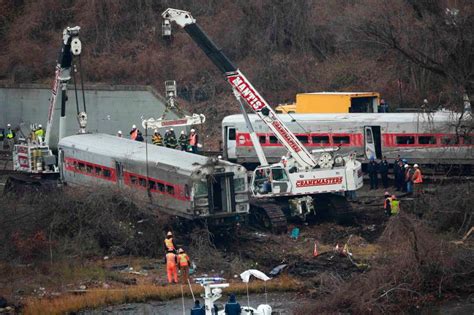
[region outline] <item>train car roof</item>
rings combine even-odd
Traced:
[[[337,122],[348,121],[361,122],[366,121],[372,123],[387,123],[416,122],[423,121],[442,122],[453,121],[458,118],[460,114],[458,113],[447,111],[437,111],[439,112],[427,113],[340,113],[318,114],[278,114],[279,118],[285,123],[289,123],[295,120],[302,122],[307,121],[332,122],[339,121]],[[224,117],[222,123],[239,123],[244,122],[243,115],[239,114]],[[250,121],[258,121],[260,120],[256,114],[249,114]]]
[[[136,161],[147,162],[146,151],[148,149],[148,161],[150,164],[159,163],[190,171],[196,170],[205,165],[211,164],[211,159],[202,155],[194,154],[173,149],[157,146],[149,143],[147,149],[145,143],[106,134],[81,134],[66,137],[60,140],[59,147],[65,147],[74,148],[94,154],[113,157],[120,159],[132,159]],[[219,160],[219,164],[233,165],[233,163],[228,162],[223,160]]]

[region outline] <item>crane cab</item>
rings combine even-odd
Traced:
[[[290,193],[292,189],[291,182],[288,175],[288,170],[279,163],[274,165],[264,166],[260,166],[256,168],[253,174],[251,185],[252,192],[254,196],[264,196],[270,194],[283,194]]]

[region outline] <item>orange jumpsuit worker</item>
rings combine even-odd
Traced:
[[[168,279],[168,283],[178,283],[178,277],[176,261],[177,263],[177,257],[175,253],[171,251],[169,251],[166,255],[167,275]]]
[[[169,231],[164,241],[165,247],[165,252],[167,252],[171,251],[175,253],[176,253],[176,249],[174,245],[173,239],[173,235],[171,231]]]
[[[186,254],[182,248],[181,247],[178,251],[178,256],[177,258],[178,266],[181,272],[182,282],[182,283],[186,284],[188,280],[189,274],[190,257]]]

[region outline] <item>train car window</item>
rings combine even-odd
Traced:
[[[171,195],[174,195],[175,191],[174,192],[174,187],[169,185],[166,185],[166,192]]]
[[[234,128],[229,128],[228,131],[228,139],[231,140],[236,140],[236,129]]]
[[[263,144],[266,143],[266,136],[259,136],[259,142]]]
[[[95,173],[97,176],[101,176],[102,174],[102,169],[99,167],[95,167]]]
[[[418,143],[421,145],[429,145],[436,144],[436,137],[434,136],[419,136],[418,139]]]
[[[106,177],[111,177],[111,171],[107,169],[104,169],[103,172],[103,176]]]
[[[148,186],[146,184],[146,179],[144,178],[139,178],[139,185],[143,187],[144,187]]]
[[[278,139],[274,136],[269,136],[269,141],[271,144],[275,144],[278,143]]]
[[[138,178],[136,176],[132,175],[130,175],[130,180],[131,184],[136,185],[138,184]],[[104,174],[105,176],[105,173]]]
[[[93,167],[89,165],[86,165],[86,172],[91,173],[93,173]]]
[[[186,198],[189,198],[190,196],[190,190],[189,185],[185,184],[184,187],[184,193]]]
[[[245,179],[243,178],[237,178],[235,179],[234,180],[234,190],[237,192],[245,191]]]
[[[208,194],[208,190],[207,183],[205,182],[199,182],[194,185],[195,195],[198,196],[205,196]]]
[[[459,144],[459,139],[460,138],[456,137],[445,136],[441,138],[441,144],[446,145],[455,145]]]
[[[85,169],[85,164],[80,162],[79,162],[78,166],[79,164],[79,170],[84,171]]]
[[[348,136],[333,136],[333,143],[336,144],[349,144],[350,142],[350,137]]]
[[[396,139],[396,143],[400,145],[413,144],[415,144],[415,137],[413,136],[397,136]]]
[[[474,139],[473,136],[469,135],[464,135],[462,136],[463,138],[463,143],[466,144],[472,144],[474,143]]]
[[[309,143],[309,137],[305,135],[298,135],[296,136],[298,140],[302,143]]]
[[[329,144],[329,136],[312,136],[312,143],[315,144]]]
[[[371,130],[370,127],[366,127],[366,140],[368,144],[372,144],[373,142],[372,128]]]
[[[148,182],[149,184],[148,186],[150,190],[155,190],[156,188],[156,182],[152,180],[148,180],[150,181]]]
[[[162,183],[157,183],[157,187],[160,192],[164,192],[165,190],[165,185]]]

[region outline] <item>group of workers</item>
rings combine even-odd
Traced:
[[[184,132],[186,131],[182,130],[178,139],[175,134],[173,127],[168,130],[166,130],[164,136],[162,136],[158,129],[155,129],[152,138],[152,143],[159,146],[163,146],[174,149],[178,149],[182,151],[189,151],[193,153],[197,153],[198,149],[198,136],[195,129],[191,129],[189,136]]]
[[[229,300],[228,301],[225,305],[224,311],[226,315],[240,315],[241,313],[241,307],[239,303],[237,302],[235,294],[231,293],[229,296]],[[191,315],[205,315],[205,306],[201,305],[199,300],[195,300],[195,304],[191,310]],[[214,304],[214,310],[213,308],[212,313],[216,315],[218,314],[218,310],[216,306]]]
[[[167,273],[168,283],[178,283],[178,268],[180,271],[181,280],[182,284],[188,284],[189,278],[190,258],[182,248],[176,249],[173,239],[173,235],[171,231],[169,231],[166,236],[164,242],[166,254],[166,267]]]
[[[5,129],[0,128],[0,142],[2,142],[2,147],[8,150],[12,150],[14,145],[16,142],[16,132],[12,127],[10,123],[8,123]],[[44,142],[45,131],[40,123],[38,125],[32,128],[30,138],[34,142],[41,144]]]
[[[393,165],[394,180],[395,186],[397,191],[402,191],[411,194],[419,195],[422,191],[423,176],[420,168],[418,164],[410,165],[405,158],[403,160],[399,155]],[[385,188],[389,188],[388,179],[389,164],[385,155],[380,163],[379,163],[372,157],[367,167],[367,171],[369,175],[370,183],[370,189],[378,189],[378,174],[380,173],[383,186]]]
[[[166,130],[164,136],[162,136],[158,129],[155,129],[151,139],[153,144],[159,146],[163,146],[168,148],[177,149],[188,152],[197,153],[198,151],[198,135],[195,129],[191,129],[188,136],[183,129],[178,137],[177,138],[173,128],[171,128]],[[144,138],[142,132],[138,129],[136,125],[133,125],[130,134],[130,139],[133,140],[143,142]],[[123,137],[123,133],[120,129],[117,133],[117,137]]]
[[[392,195],[388,192],[385,192],[384,195],[384,207],[383,205],[384,210],[384,214],[389,217],[398,214],[400,210],[400,202],[397,198],[396,195]]]
[[[180,272],[181,284],[189,284],[189,269],[191,264],[191,260],[185,251],[180,247],[177,251],[173,239],[173,234],[170,230],[166,236],[164,243],[166,254],[166,261],[167,279],[169,284],[178,284],[178,268]],[[225,306],[225,314],[230,315],[237,315],[241,314],[241,308],[239,303],[237,303],[235,295],[231,294],[228,302]],[[195,300],[195,304],[191,310],[191,315],[205,315],[205,306],[201,306],[199,300]],[[213,310],[217,315],[217,309]]]

